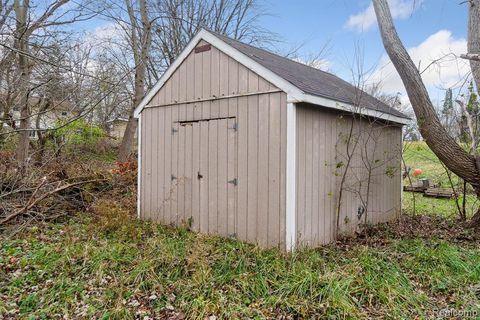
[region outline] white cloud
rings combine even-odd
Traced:
[[[367,31],[373,27],[376,23],[376,17],[372,1],[370,5],[363,11],[355,15],[350,16],[345,24],[345,27],[352,30],[356,30],[360,32]],[[409,17],[415,9],[416,10],[420,5],[423,0],[388,0],[389,4],[391,13],[394,19],[404,19]]]
[[[449,30],[440,30],[427,38],[416,47],[412,47],[407,49],[410,56],[415,64],[422,73],[422,78],[426,86],[428,91],[432,94],[438,93],[439,89],[457,87],[461,85],[465,77],[469,75],[470,69],[468,62],[457,57],[462,53],[467,52],[467,41],[463,38],[454,38]],[[383,92],[390,93],[405,92],[403,84],[395,68],[386,54],[381,59],[377,68],[370,79],[373,83],[380,83]]]
[[[109,22],[101,25],[86,33],[84,37],[84,43],[86,50],[90,49],[94,53],[101,53],[107,51],[111,53],[121,53],[125,47],[125,33],[120,24],[122,22]],[[87,71],[93,72],[99,67],[97,59],[90,59],[87,65]],[[121,54],[116,54],[117,57],[125,57]]]
[[[124,38],[124,30],[122,29],[121,22],[109,22],[97,27],[92,31],[87,34],[87,38],[88,38],[99,43],[111,41],[118,41]]]

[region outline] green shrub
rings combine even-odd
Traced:
[[[69,145],[82,145],[95,144],[99,139],[105,135],[104,131],[100,127],[93,126],[88,123],[83,119],[79,119],[72,122],[66,124],[58,123],[57,126],[61,128],[55,131],[54,136],[56,141],[61,141]]]

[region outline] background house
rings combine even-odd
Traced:
[[[70,119],[79,114],[68,100],[57,101],[53,101],[37,96],[31,96],[28,100],[29,107],[31,111],[30,124],[30,129],[51,129],[56,127],[60,121]],[[20,109],[17,99],[11,99],[4,95],[0,97],[0,103],[9,104],[9,108],[2,108],[2,110],[8,110],[7,114],[3,115],[2,124],[5,130],[8,131],[19,126],[19,119],[21,118]],[[36,131],[30,131],[29,134],[31,139],[37,139],[38,136]]]
[[[108,135],[113,138],[117,140],[121,140],[124,134],[128,121],[128,119],[124,118],[118,118],[106,122],[106,126]]]
[[[135,115],[140,118],[139,150],[139,217],[169,224],[191,223],[193,229],[202,232],[234,237],[266,247],[278,247],[289,250],[302,245],[314,246],[333,241],[337,233],[354,233],[363,222],[374,223],[393,219],[400,214],[401,200],[400,164],[402,147],[402,125],[408,120],[404,115],[333,75],[202,29],[190,43],[137,108]]]

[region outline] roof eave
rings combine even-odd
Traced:
[[[410,119],[401,117],[383,112],[359,106],[354,106],[354,105],[338,101],[332,99],[305,93],[293,95],[288,95],[287,101],[289,102],[298,103],[302,102],[316,105],[328,108],[342,111],[355,114],[358,114],[370,117],[378,118],[386,121],[393,122],[398,124],[405,125],[409,123]]]

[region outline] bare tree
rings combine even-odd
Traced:
[[[27,54],[29,51],[29,38],[34,29],[29,29],[27,25],[27,18],[29,7],[29,1],[25,0],[22,4],[19,0],[15,0],[14,5],[16,21],[15,44],[15,48],[20,52],[17,56],[17,62],[20,75],[20,85],[19,90],[24,93],[20,101],[21,108],[20,117],[20,128],[19,138],[16,150],[16,157],[19,165],[24,166],[28,155],[29,141],[29,137],[27,129],[29,128],[29,117],[28,96],[27,92],[30,78],[30,68]]]
[[[130,23],[130,32],[129,37],[134,59],[135,76],[134,85],[134,93],[132,103],[132,107],[129,116],[129,120],[119,149],[118,160],[122,162],[126,161],[130,155],[137,126],[137,120],[134,116],[134,110],[143,98],[145,94],[145,87],[146,71],[151,41],[151,31],[152,25],[148,15],[148,10],[146,0],[139,0],[140,26],[137,22],[137,16],[130,0],[125,0]]]
[[[259,17],[263,14],[257,0],[168,0],[164,1],[152,0],[145,4],[145,0],[138,2],[138,10],[130,0],[125,1],[128,18],[125,18],[121,11],[115,14],[109,14],[121,27],[128,36],[129,49],[133,58],[133,66],[135,70],[135,78],[132,93],[132,106],[126,131],[119,150],[118,161],[125,161],[130,155],[137,124],[132,112],[144,96],[146,88],[152,87],[166,69],[174,61],[194,35],[203,27],[248,43],[267,44],[273,39],[273,35],[257,24]]]
[[[373,0],[374,7],[384,46],[391,60],[402,80],[415,113],[421,134],[430,148],[446,166],[450,170],[472,185],[476,193],[480,198],[480,158],[469,153],[456,142],[442,125],[428,94],[419,72],[397,34],[387,0]],[[470,50],[478,50],[480,28],[478,28],[480,0],[469,0],[470,9],[468,46]],[[472,69],[477,85],[480,81],[476,60],[472,61]],[[472,218],[471,224],[475,226],[480,225],[480,210]],[[478,51],[468,53],[478,54]]]
[[[342,228],[342,221],[345,225],[352,223],[365,229],[372,220],[370,214],[372,210],[371,201],[372,190],[378,187],[378,181],[385,176],[389,178],[394,178],[400,176],[400,160],[397,154],[401,146],[391,145],[389,151],[385,151],[385,140],[389,135],[391,128],[398,130],[398,126],[379,119],[358,115],[364,111],[362,100],[365,94],[362,90],[358,89],[358,101],[351,113],[345,113],[337,119],[337,124],[341,129],[335,146],[336,162],[334,173],[338,180],[338,186],[336,202],[336,223],[335,234],[337,238]],[[348,214],[342,219],[345,214],[343,206],[344,197],[349,195],[354,195],[360,202],[357,213],[358,223],[349,219]]]
[[[201,28],[206,28],[212,31],[220,33],[241,41],[259,46],[270,45],[275,38],[273,34],[259,25],[258,20],[264,13],[257,0],[153,0],[152,9],[155,16],[154,26],[155,34],[152,45],[158,54],[153,57],[157,64],[167,67],[176,59],[188,42]]]
[[[85,15],[79,8],[75,6],[65,9],[70,0],[56,0],[47,4],[45,10],[38,12],[39,8],[32,5],[29,0],[14,0],[13,7],[15,15],[15,24],[13,34],[13,47],[9,48],[16,57],[16,61],[15,70],[18,75],[18,83],[16,87],[18,94],[18,102],[20,110],[20,116],[18,130],[19,137],[16,149],[16,159],[20,167],[24,167],[27,161],[30,143],[29,138],[31,111],[29,104],[29,99],[32,89],[31,77],[33,68],[36,61],[34,56],[31,52],[32,45],[37,48],[41,47],[41,43],[37,43],[33,38],[38,38],[44,41],[48,36],[48,30],[57,26],[65,25],[91,18],[92,14]]]

